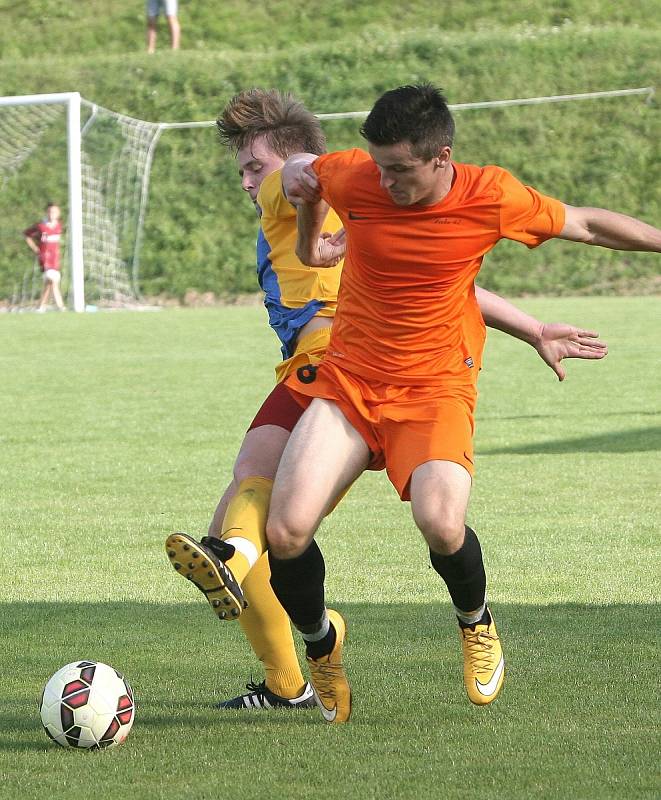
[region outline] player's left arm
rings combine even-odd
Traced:
[[[661,252],[661,230],[630,216],[600,208],[586,207],[575,207],[565,204],[565,222],[558,238],[619,250]]]
[[[600,359],[607,355],[608,351],[607,345],[598,339],[598,333],[563,323],[544,323],[522,311],[501,297],[486,290],[476,286],[476,295],[484,321],[488,326],[502,331],[529,344],[536,349],[540,357],[555,373],[560,381],[564,380],[566,373],[561,363],[566,358]]]

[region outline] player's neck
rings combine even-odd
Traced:
[[[421,203],[421,205],[434,205],[442,202],[451,190],[455,180],[456,173],[452,162],[449,162],[445,167],[440,170],[437,183],[427,202]]]

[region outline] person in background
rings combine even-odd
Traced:
[[[162,10],[165,15],[170,30],[171,50],[178,50],[180,45],[180,24],[178,18],[178,0],[146,0],[147,28],[147,50],[150,54],[154,53],[156,49],[157,27],[158,16]]]
[[[53,203],[48,203],[46,207],[46,218],[26,229],[23,234],[27,244],[37,257],[43,276],[43,288],[37,310],[40,314],[45,312],[51,292],[59,311],[66,311],[66,307],[63,301],[60,289],[60,242],[62,231],[62,226],[60,220],[61,212],[59,206]]]

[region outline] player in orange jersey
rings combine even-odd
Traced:
[[[206,536],[200,541],[179,532],[168,537],[166,548],[174,568],[202,590],[219,619],[238,617],[252,648],[265,667],[265,681],[247,686],[249,692],[220,704],[224,708],[267,709],[272,707],[301,708],[310,704],[313,693],[303,678],[296,654],[288,618],[270,590],[265,528],[272,483],[282,451],[303,409],[281,382],[298,369],[318,364],[327,345],[337,300],[341,263],[333,268],[310,268],[300,262],[294,251],[297,233],[295,208],[282,195],[280,170],[288,156],[303,148],[319,154],[326,150],[320,123],[298,100],[273,90],[250,89],[235,95],[217,119],[222,140],[236,156],[242,186],[258,210],[260,225],[257,239],[258,275],[271,325],[281,341],[283,360],[276,369],[277,384],[248,428],[234,467],[234,476],[219,503]],[[544,325],[490,292],[477,290],[482,313],[488,323],[530,343],[561,379],[565,376],[561,362],[565,357],[600,358],[607,352],[595,333],[560,324]],[[331,211],[323,222],[325,231],[337,232],[342,222]],[[244,594],[250,606],[243,611]],[[333,247],[322,240],[322,249]]]
[[[345,627],[340,615],[324,606],[324,561],[313,537],[321,520],[338,495],[366,469],[384,468],[403,500],[410,500],[414,521],[428,543],[432,565],[447,585],[458,620],[464,655],[464,682],[470,701],[481,706],[495,700],[503,683],[504,658],[492,615],[487,605],[486,578],[479,539],[465,521],[473,471],[473,438],[477,372],[481,363],[484,334],[473,285],[484,256],[503,237],[534,247],[553,237],[624,250],[661,250],[661,231],[635,219],[601,209],[571,207],[522,184],[504,169],[456,163],[452,158],[454,123],[443,96],[431,85],[401,87],[382,95],[361,127],[370,151],[352,150],[320,156],[299,155],[289,160],[283,170],[283,189],[290,200],[300,206],[297,252],[303,262],[315,266],[325,205],[331,205],[344,223],[347,247],[337,310],[325,358],[318,368],[301,369],[286,382],[301,402],[309,404],[284,449],[274,484],[267,527],[272,588],[297,629],[302,633],[318,703],[327,721],[345,722],[351,713],[351,694],[341,661]]]

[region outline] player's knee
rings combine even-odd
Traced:
[[[241,484],[246,479],[254,477],[261,477],[273,480],[275,476],[275,470],[268,465],[256,462],[250,459],[246,459],[237,461],[234,467],[233,474],[234,481],[237,486]]]
[[[295,558],[304,552],[308,543],[307,531],[301,526],[294,525],[291,520],[286,520],[277,514],[273,517],[269,517],[266,528],[266,533],[269,549],[276,558],[287,559]]]
[[[445,511],[432,514],[417,514],[415,520],[427,543],[432,550],[440,554],[449,554],[455,552],[462,545],[465,529],[464,514]]]

